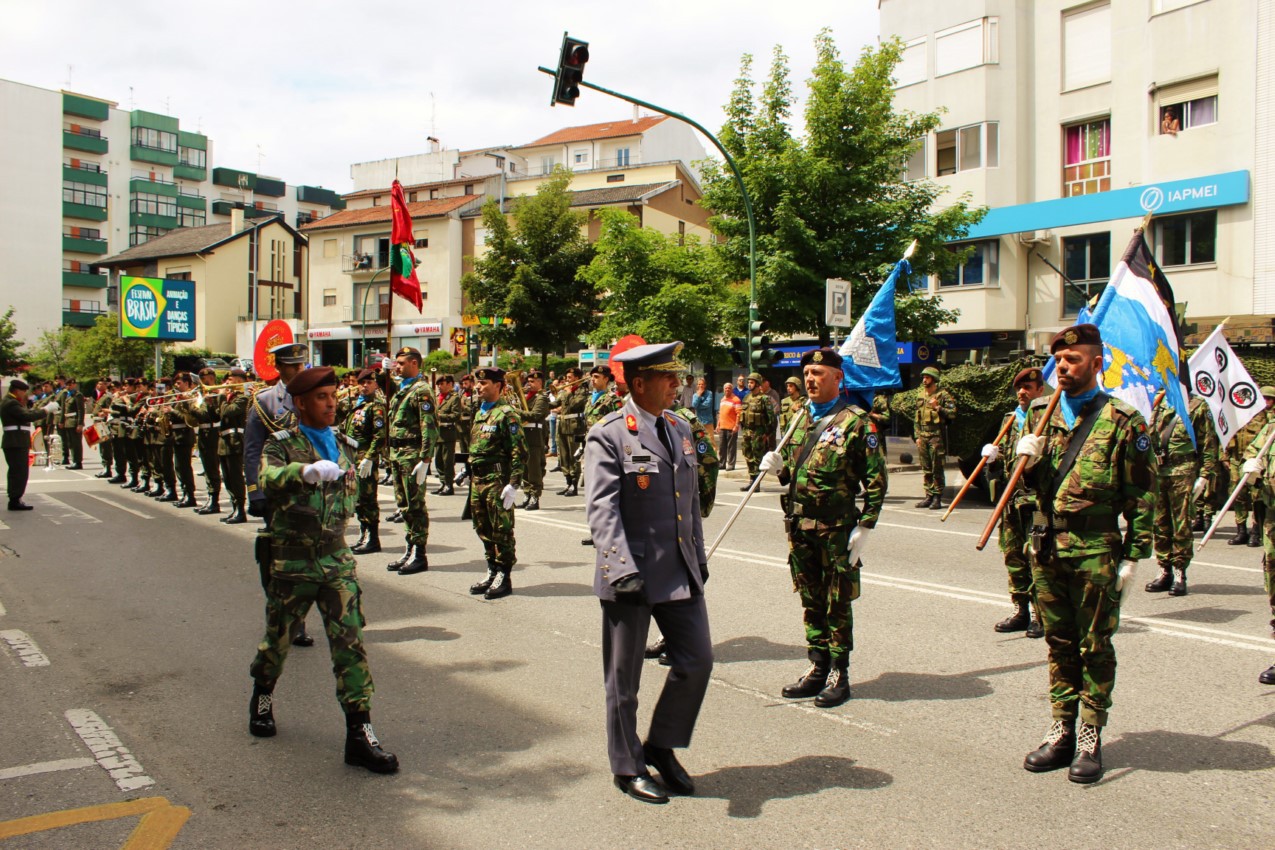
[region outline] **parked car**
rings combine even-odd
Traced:
[[[231,365],[234,368],[239,368],[251,373],[254,368],[254,361],[250,358],[236,358]]]
[[[214,358],[203,358],[202,363],[202,367],[207,368],[212,368],[216,370],[228,370],[231,368],[231,364],[221,358],[212,357]]]

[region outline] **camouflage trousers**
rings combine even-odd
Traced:
[[[1237,526],[1247,524],[1248,516],[1252,506],[1251,487],[1244,487],[1233,503],[1232,508]],[[1229,460],[1230,479],[1233,487],[1243,476],[1243,459],[1236,457]]]
[[[755,478],[759,473],[759,465],[761,459],[769,449],[771,442],[771,435],[763,431],[741,428],[739,432],[740,446],[748,467],[750,478]]]
[[[999,545],[1004,557],[1004,561],[1008,574],[1008,588],[1012,601],[1026,601],[1033,598],[1033,579],[1028,548],[1032,511],[1027,507],[1010,507],[1005,513],[999,529]]]
[[[1263,534],[1263,545],[1264,551],[1263,566],[1265,589],[1268,595],[1272,619],[1270,623],[1273,638],[1275,635],[1275,508],[1268,504],[1266,507]]]
[[[503,507],[501,493],[507,482],[496,477],[473,481],[469,497],[472,521],[476,532],[482,543],[487,561],[496,565],[500,569],[507,572],[516,564],[514,529],[514,511]]]
[[[834,660],[843,663],[853,646],[853,628],[852,601],[859,597],[861,589],[859,565],[850,566],[848,559],[848,539],[852,529],[847,527],[828,530],[792,530],[789,534],[790,549],[789,564],[795,590],[800,596],[804,612],[803,618],[808,648],[828,652]]]
[[[396,496],[397,500],[401,491],[402,496],[398,503],[403,513],[406,540],[409,544],[425,546],[428,540],[429,518],[426,502],[426,485],[416,483],[416,477],[412,471],[418,463],[417,459],[393,461]]]
[[[945,488],[945,474],[944,465],[946,453],[945,443],[941,433],[929,433],[919,432],[916,438],[918,453],[918,462],[922,468],[924,493],[928,496],[941,495]]]
[[[1186,569],[1193,558],[1193,532],[1194,506],[1192,496],[1192,488],[1195,480],[1194,476],[1162,476],[1159,480],[1159,486],[1156,498],[1153,530],[1156,559],[1163,566]]]
[[[374,526],[379,524],[380,512],[378,498],[378,487],[379,467],[376,458],[372,458],[373,464],[371,474],[366,477],[358,477],[355,514],[361,524]]]
[[[303,622],[312,604],[318,607],[325,627],[336,681],[337,699],[346,711],[368,711],[374,689],[362,636],[364,621],[361,609],[361,591],[353,573],[324,581],[294,581],[274,577],[267,588],[266,631],[249,671],[257,685],[272,690],[282,673],[294,628]]]
[[[451,432],[442,432],[436,445],[434,459],[434,468],[444,487],[452,487],[456,475],[455,469],[456,453],[456,435]]]
[[[569,479],[578,481],[581,463],[576,454],[583,441],[582,437],[575,434],[568,434],[560,432],[558,436],[559,448],[558,457],[560,465],[565,476]]]
[[[1118,560],[1114,554],[1105,553],[1074,558],[1063,558],[1053,555],[1037,559],[1033,571],[1038,607],[1043,623],[1049,658],[1050,700],[1054,719],[1072,721],[1079,714],[1081,721],[1100,727],[1106,725],[1116,675],[1116,654],[1112,639],[1119,625],[1120,595],[1115,586]]]

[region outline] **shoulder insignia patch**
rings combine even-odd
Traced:
[[[1145,453],[1150,449],[1150,439],[1144,432],[1135,439],[1135,447],[1137,451]]]
[[[696,445],[697,453],[702,455],[706,453],[708,449],[708,445],[705,441],[701,441]]]
[[[879,441],[876,433],[870,432],[866,438],[866,443],[869,449],[875,449],[879,446]]]
[[[432,408],[431,402],[424,401],[421,406],[422,411],[429,412]]]
[[[374,420],[374,426],[378,431],[384,427],[384,422],[382,419],[378,418]]]
[[[628,430],[634,433],[638,433],[638,423],[636,418],[632,413],[625,416],[625,423]]]

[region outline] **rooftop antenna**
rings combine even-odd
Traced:
[[[265,157],[265,155],[260,144],[257,144],[257,171],[261,172],[262,162]]]
[[[134,88],[133,86],[129,86],[129,105],[130,111],[135,110]]]
[[[171,110],[170,104],[171,96],[166,96],[164,103],[165,105],[165,115],[169,114]]]
[[[73,65],[71,64],[66,65],[67,70],[67,74],[65,86],[68,90],[72,87],[73,69]]]

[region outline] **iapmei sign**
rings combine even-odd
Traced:
[[[123,276],[120,285],[120,334],[122,338],[136,338],[160,341],[191,341],[195,339],[195,310],[194,285],[193,281]]]

